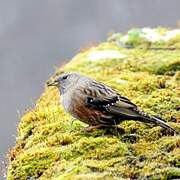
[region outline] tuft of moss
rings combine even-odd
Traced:
[[[63,72],[75,71],[91,77],[112,87],[122,94],[130,99],[146,112],[151,114],[160,116],[177,131],[176,136],[169,131],[157,126],[136,121],[124,121],[118,125],[125,130],[123,134],[115,130],[97,130],[89,133],[81,131],[86,125],[78,120],[74,120],[69,114],[65,113],[60,103],[60,98],[58,90],[52,87],[50,88],[45,87],[43,94],[37,101],[35,108],[26,112],[21,119],[18,128],[18,133],[15,147],[8,153],[9,161],[7,176],[7,180],[37,178],[41,180],[52,179],[67,179],[71,180],[92,179],[96,180],[107,179],[176,179],[180,178],[180,135],[179,96],[180,53],[179,46],[179,35],[163,43],[160,41],[150,43],[141,36],[142,30],[135,29],[128,32],[129,38],[125,45],[132,46],[135,48],[127,48],[119,43],[119,39],[123,38],[123,34],[116,34],[111,36],[107,42],[101,43],[97,46],[80,52],[67,64],[59,68],[56,73],[57,75]],[[169,30],[162,28],[153,30],[162,35],[166,34]],[[166,49],[153,49],[160,46]]]

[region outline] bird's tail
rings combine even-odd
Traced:
[[[175,132],[175,130],[161,119],[160,117],[152,116],[146,115],[148,114],[145,114],[141,115],[142,122],[143,121],[144,121],[148,123],[153,123],[158,125],[164,128],[169,129],[170,129]]]
[[[151,116],[138,109],[137,107],[133,108],[126,108],[120,107],[116,105],[112,105],[114,106],[110,106],[106,108],[107,111],[115,115],[121,116],[119,117],[121,123],[122,119],[126,120],[130,119],[128,120],[136,120],[148,123],[153,123],[167,129],[170,129],[175,132],[175,130],[166,123],[160,118],[155,116]]]

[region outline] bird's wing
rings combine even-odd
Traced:
[[[91,92],[87,98],[86,105],[96,109],[108,111],[110,113],[116,115],[135,116],[137,116],[137,112],[133,110],[137,109],[137,106],[133,103],[127,98],[120,95],[120,94],[113,90],[109,87],[103,84],[102,84],[94,81],[90,83],[92,84],[88,84],[88,87]]]
[[[124,100],[120,98],[122,97],[116,96],[111,96],[113,97],[101,98],[97,98],[87,97],[87,106],[89,106],[96,109],[103,110],[104,110],[112,114],[117,115],[128,116],[135,117],[139,116],[139,114],[137,110],[137,106],[132,103],[130,102],[132,101],[122,101]]]
[[[150,116],[146,114],[142,111],[138,109],[138,107],[127,98],[120,95],[120,94],[113,90],[109,87],[103,84],[100,84],[96,82],[94,82],[88,85],[90,95],[85,96],[87,97],[86,101],[86,105],[96,109],[97,110],[102,110],[114,116],[119,117],[123,120],[127,120],[129,119],[134,120],[132,119],[137,120],[149,123],[153,123],[158,125],[164,128],[170,129],[174,131],[176,131],[174,129],[167,124],[160,118],[154,116]]]

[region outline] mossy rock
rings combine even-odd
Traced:
[[[57,88],[45,88],[44,92],[37,102],[35,108],[26,112],[23,116],[19,124],[16,145],[9,153],[9,164],[7,174],[7,179],[11,180],[18,179],[38,179],[42,180],[51,179],[75,179],[79,180],[90,179],[159,179],[171,179],[180,178],[180,134],[180,118],[178,112],[180,107],[178,93],[179,89],[180,71],[180,49],[178,41],[179,35],[163,43],[154,42],[149,47],[135,31],[135,37],[132,30],[129,44],[134,44],[134,48],[126,48],[117,43],[117,39],[107,41],[89,49],[81,52],[77,55],[67,64],[57,70],[56,75],[64,72],[75,71],[89,76],[110,86],[129,98],[146,112],[151,114],[155,114],[160,116],[178,132],[175,135],[160,127],[136,121],[125,121],[118,125],[124,129],[126,133],[122,134],[115,130],[97,130],[89,133],[81,131],[86,125],[78,120],[74,121],[70,115],[65,113],[59,101],[60,97]],[[158,29],[163,34],[169,30],[162,29]],[[123,36],[115,36],[120,38]],[[162,44],[162,48],[158,47]],[[174,47],[169,49],[166,47]],[[140,40],[135,38],[141,38]]]

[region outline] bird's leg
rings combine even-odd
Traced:
[[[115,131],[121,134],[124,134],[125,132],[125,130],[123,128],[115,126],[106,126],[102,124],[98,124],[100,125],[90,126],[86,127],[81,130],[84,132],[91,132],[98,129],[106,129],[107,134],[112,134],[113,131]]]
[[[101,124],[98,125],[85,127],[82,131],[85,132],[92,132],[94,130],[103,128],[105,127]]]

